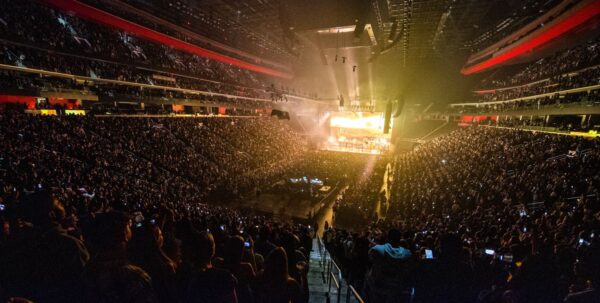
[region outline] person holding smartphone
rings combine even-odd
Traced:
[[[251,244],[240,236],[230,236],[225,242],[225,246],[223,260],[220,266],[222,268],[230,271],[234,275],[238,282],[236,290],[237,292],[239,303],[249,302],[253,302],[252,291],[251,293],[250,286],[256,276],[255,271],[251,263],[243,261],[243,258],[245,253],[246,243]]]

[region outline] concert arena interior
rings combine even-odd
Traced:
[[[600,303],[600,0],[0,0],[0,303],[551,303]]]

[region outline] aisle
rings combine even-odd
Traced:
[[[318,241],[315,237],[313,240],[313,250],[310,254],[308,279],[310,295],[309,303],[322,303],[326,302],[328,287],[327,283],[324,280],[323,268],[321,262],[322,256],[319,250]]]
[[[319,244],[316,238],[313,241],[313,250],[310,255],[310,267],[308,275],[308,279],[310,295],[309,303],[324,303],[328,302],[333,303],[338,303],[338,292],[336,286],[337,283],[332,279],[330,288],[327,279],[329,274],[327,265],[331,260],[328,254],[325,253],[325,258],[323,258],[324,248],[322,253],[319,249]],[[340,275],[336,273],[335,277],[338,277],[341,288],[341,292],[339,298],[339,302],[346,302],[347,298],[346,293],[348,288],[345,282],[339,278]],[[357,300],[353,297],[349,298],[349,303],[357,303]],[[330,301],[327,300],[329,290],[330,290],[329,295]],[[337,270],[333,269],[331,270],[334,272]]]

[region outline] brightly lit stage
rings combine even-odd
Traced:
[[[383,154],[390,150],[390,134],[384,134],[384,113],[376,112],[349,112],[330,112],[326,114],[329,120],[329,136],[321,144],[321,149],[331,151],[370,154]]]

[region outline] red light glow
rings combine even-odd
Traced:
[[[461,72],[463,75],[467,75],[479,72],[512,59],[560,36],[600,14],[600,0],[596,0],[574,12],[571,16],[549,27],[542,33],[523,42],[518,46],[504,53],[472,66],[462,69]]]
[[[42,1],[57,9],[75,14],[79,17],[98,23],[110,26],[117,29],[130,33],[140,38],[162,44],[171,46],[180,50],[206,58],[237,66],[244,69],[276,77],[285,78],[293,78],[290,73],[280,71],[253,64],[206,49],[183,41],[139,25],[74,0],[44,0]]]

